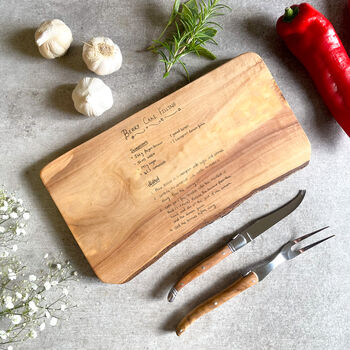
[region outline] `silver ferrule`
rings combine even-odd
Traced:
[[[227,243],[229,244],[227,244],[231,251],[234,252],[238,250],[244,246],[252,240],[252,239],[247,231],[243,233],[238,233],[238,234],[234,236],[232,240]]]

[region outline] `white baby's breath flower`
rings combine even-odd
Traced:
[[[53,286],[58,285],[58,281],[54,280],[55,281],[51,281],[51,285]]]
[[[56,268],[59,270],[61,270],[61,266],[62,268],[61,264],[57,263],[59,264],[56,264]]]
[[[10,315],[10,320],[11,320],[13,324],[17,325],[21,322],[22,318],[20,315]]]
[[[4,227],[0,226],[0,233],[4,233],[6,230]]]
[[[25,230],[19,227],[18,228],[17,227],[15,231],[16,235],[20,235],[23,234],[24,231]]]
[[[29,335],[30,338],[36,338],[37,336],[37,332],[35,330],[31,330],[28,335]]]
[[[13,309],[14,305],[12,299],[12,297],[10,296],[6,296],[4,300],[5,300],[5,307],[8,309]]]
[[[27,212],[23,213],[23,219],[25,220],[29,220],[30,216],[31,215]]]
[[[18,218],[18,214],[15,212],[11,212],[10,214],[10,218],[14,219]]]
[[[29,275],[29,281],[33,282],[37,280],[35,279],[37,279],[35,275]]]
[[[58,319],[56,317],[52,317],[50,320],[50,325],[53,326],[57,325],[57,323]]]
[[[12,249],[15,253],[17,251],[18,247],[16,244],[14,245],[13,245]]]
[[[44,322],[42,323],[41,323],[39,327],[40,331],[43,331],[45,329],[46,325]]]
[[[48,257],[48,253],[45,253],[44,258],[45,259],[49,258]]]
[[[9,345],[11,346],[8,346],[7,350],[13,350],[13,346]]]
[[[63,288],[62,292],[66,297],[68,294],[68,289],[67,288]]]
[[[76,271],[74,271],[73,274],[74,276],[78,276],[78,272]]]
[[[49,319],[51,318],[51,313],[50,315],[49,311],[46,310],[45,313],[45,317]]]
[[[24,211],[23,207],[17,207],[16,211],[20,213],[22,213]]]
[[[17,201],[18,204],[21,205],[23,204],[23,199],[19,198]]]
[[[33,290],[37,290],[38,286],[37,284],[33,283],[32,282],[31,287]]]
[[[11,271],[11,272],[8,273],[8,277],[11,281],[16,279],[16,273]]]
[[[0,338],[4,340],[7,338],[7,335],[5,331],[4,330],[0,330]]]
[[[48,281],[47,280],[44,284],[44,286],[45,290],[49,290],[51,287],[51,283]]]
[[[3,216],[2,214],[2,219],[5,220],[9,219],[9,215],[5,214]]]
[[[28,305],[29,307],[33,312],[34,313],[38,311],[38,307],[37,306],[33,300],[31,300]]]
[[[22,299],[23,295],[19,292],[16,292],[15,294],[17,298],[18,299]]]
[[[65,311],[67,306],[64,304],[62,304],[60,308],[62,310],[60,311]]]

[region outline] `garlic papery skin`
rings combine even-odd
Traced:
[[[111,39],[103,37],[98,37],[90,39],[87,43],[84,44],[82,56],[84,61],[89,69],[95,73],[99,75],[105,75],[110,74],[120,69],[122,62],[122,56],[120,48]]]
[[[62,21],[58,19],[54,19],[52,20],[44,21],[35,32],[35,40],[40,52],[42,56],[48,59],[53,59],[57,57],[63,56],[67,51],[71,44],[73,40],[72,33],[69,27]]]
[[[111,89],[99,78],[92,78],[86,77],[79,81],[79,82],[72,92],[72,97],[76,110],[82,114],[90,117],[99,116],[112,107],[113,103],[113,98]]]

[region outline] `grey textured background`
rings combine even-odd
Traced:
[[[0,107],[0,181],[10,189],[18,191],[31,208],[30,243],[20,250],[28,266],[36,267],[44,252],[61,252],[73,261],[82,278],[71,287],[79,306],[67,321],[47,330],[35,340],[27,343],[22,349],[270,349],[349,349],[350,286],[349,225],[350,203],[349,184],[350,174],[349,139],[331,117],[303,68],[284,46],[275,33],[274,23],[289,1],[246,0],[226,1],[234,11],[223,19],[224,31],[218,35],[219,47],[212,48],[218,57],[216,63],[190,56],[186,59],[192,77],[198,77],[230,58],[247,51],[255,51],[263,57],[312,143],[312,159],[308,167],[252,197],[225,217],[204,228],[177,246],[129,283],[122,285],[105,285],[96,278],[39,179],[39,171],[47,163],[71,148],[85,141],[151,103],[184,85],[186,80],[179,70],[165,81],[161,80],[162,67],[155,56],[143,50],[159,32],[166,20],[173,1],[140,0],[118,1],[7,0],[0,2]],[[194,324],[183,337],[177,338],[173,330],[177,322],[195,305],[234,280],[242,269],[268,255],[288,238],[296,236],[328,224],[337,237],[278,269],[265,281]],[[71,99],[72,87],[84,76],[94,76],[85,67],[81,58],[82,42],[99,35],[111,37],[122,48],[124,63],[120,71],[103,79],[113,90],[115,102],[114,107],[101,117],[89,119],[75,113]],[[180,294],[174,304],[168,304],[165,298],[169,287],[187,268],[222,244],[229,235],[250,220],[287,201],[302,188],[308,189],[306,198],[298,210],[250,245],[194,282]],[[51,61],[40,56],[33,42],[34,32],[41,20],[60,17],[72,28],[74,41],[69,53],[63,58]],[[347,1],[313,0],[313,4],[333,22],[346,47],[350,49],[350,15],[346,8]]]

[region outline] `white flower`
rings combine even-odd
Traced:
[[[2,214],[2,219],[5,220],[9,219],[9,215],[5,214],[3,216]]]
[[[36,306],[35,302],[31,300],[28,305],[29,305],[29,307],[33,312],[34,313],[38,311],[38,307]]]
[[[4,340],[7,338],[7,335],[5,331],[4,330],[0,330],[0,338]]]
[[[47,280],[44,284],[44,286],[45,290],[49,290],[51,287],[51,283],[48,281]]]
[[[18,218],[18,214],[15,212],[11,212],[10,215],[11,218],[14,219]]]
[[[68,294],[68,289],[67,288],[63,288],[62,292],[66,297]]]
[[[17,236],[18,235],[22,235],[21,234],[25,235],[26,232],[25,231],[23,228],[16,228],[15,232]]]
[[[36,298],[37,296],[37,299],[41,300],[42,296],[39,294],[37,294]]]
[[[37,332],[35,330],[31,330],[29,333],[29,337],[32,338],[36,338],[37,336]]]
[[[23,301],[27,301],[29,296],[29,295],[27,292],[23,298]]]
[[[58,281],[51,281],[51,285],[54,286],[58,284]]]
[[[21,205],[23,204],[23,201],[20,197],[17,201],[18,204]]]
[[[17,298],[18,299],[22,299],[22,297],[23,297],[21,293],[17,292],[15,294]]]
[[[78,276],[78,272],[76,271],[74,271],[73,274],[74,276]]]
[[[18,226],[21,228],[22,228],[26,225],[25,224],[21,222],[21,224],[20,222]]]
[[[7,350],[13,350],[13,346],[9,345],[11,346],[8,346]]]
[[[56,317],[52,317],[50,320],[50,324],[51,326],[55,326],[57,323],[58,319]]]
[[[4,227],[0,226],[0,233],[4,233],[6,230]]]
[[[31,215],[27,212],[23,213],[23,219],[25,220],[29,220],[30,216]]]
[[[62,268],[61,264],[57,263],[59,264],[56,264],[57,269],[60,270],[61,270],[61,266]]]
[[[33,282],[37,280],[35,279],[37,279],[35,275],[29,275],[29,281]]]
[[[13,309],[14,305],[12,301],[12,297],[10,296],[6,296],[5,299],[5,305],[7,309]]]
[[[8,251],[3,251],[1,254],[2,257],[8,257],[9,255]]]
[[[31,286],[33,290],[37,290],[38,287],[37,284],[33,283],[32,282]]]
[[[21,321],[22,319],[20,315],[10,315],[10,318],[13,324],[18,325]]]
[[[47,252],[44,256],[44,259],[48,258],[48,254]]]
[[[62,310],[60,311],[65,311],[67,306],[64,304],[62,304],[60,308]]]
[[[23,207],[17,207],[16,211],[20,213],[22,213],[24,211]]]
[[[1,208],[0,206],[0,211],[4,212],[8,210],[8,202],[7,201],[3,201]]]
[[[8,277],[11,281],[16,279],[16,273],[11,271],[10,273],[9,271]]]
[[[13,245],[12,249],[15,253],[17,251],[18,247],[16,244],[14,245]]]
[[[45,317],[49,319],[51,318],[51,313],[50,315],[49,311],[46,310],[45,313]]]
[[[43,331],[44,330],[46,326],[44,322],[42,323],[41,323],[39,327],[40,331]]]

